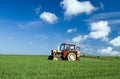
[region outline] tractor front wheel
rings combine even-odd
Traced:
[[[48,60],[58,60],[58,58],[51,55],[49,57],[48,55]]]
[[[67,59],[70,61],[75,61],[76,59],[76,54],[74,53],[70,53],[67,55]]]
[[[53,56],[51,54],[49,57],[48,55],[48,60],[53,60]]]

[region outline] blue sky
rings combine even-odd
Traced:
[[[118,0],[117,0],[113,2],[113,0],[0,0],[0,54],[46,54],[50,54],[51,50],[52,49],[56,49],[58,44],[62,43],[63,42],[67,42],[80,44],[81,49],[81,53],[87,53],[95,55],[120,55],[120,4],[119,6],[120,1]]]

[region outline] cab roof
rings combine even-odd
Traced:
[[[79,46],[79,45],[71,43],[61,43],[61,45],[70,45]]]

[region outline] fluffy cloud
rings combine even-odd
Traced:
[[[120,46],[120,36],[117,37],[110,41],[110,45],[111,44],[114,46]]]
[[[104,55],[119,55],[120,52],[115,51],[114,52],[112,47],[111,47],[106,47],[108,48],[98,50],[98,52]]]
[[[100,22],[92,23],[90,27],[91,29],[91,31],[89,35],[91,38],[97,39],[101,38],[103,40],[107,40],[107,36],[108,36],[111,30],[112,29],[108,26],[108,22],[106,21],[98,21]]]
[[[52,24],[56,22],[58,18],[55,14],[48,12],[43,12],[40,16],[40,18],[46,22],[49,22],[47,23]]]
[[[72,42],[80,42],[87,39],[89,37],[86,35],[84,36],[80,35],[78,36],[77,36],[73,38],[72,37]]]
[[[88,38],[98,39],[102,39],[102,41],[108,41],[109,39],[107,37],[109,34],[111,30],[112,29],[108,26],[108,22],[106,21],[98,21],[100,22],[92,23],[90,27],[91,28],[91,32],[87,35],[82,35],[84,36],[80,35],[72,38],[73,43],[74,42],[80,42],[86,40]],[[69,30],[69,32],[72,32],[72,30]]]
[[[95,7],[89,2],[91,1],[84,1],[80,2],[77,0],[64,0],[60,3],[61,5],[65,11],[64,15],[67,17],[75,16],[82,13],[90,14],[91,12],[95,10]]]
[[[77,30],[77,28],[72,28],[70,29],[69,30],[68,28],[67,33],[76,32]]]

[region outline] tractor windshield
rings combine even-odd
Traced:
[[[60,46],[60,50],[69,50],[69,45],[61,44]]]
[[[70,45],[70,50],[75,50],[75,45]]]
[[[65,47],[62,43],[60,46],[60,50],[64,50]]]

